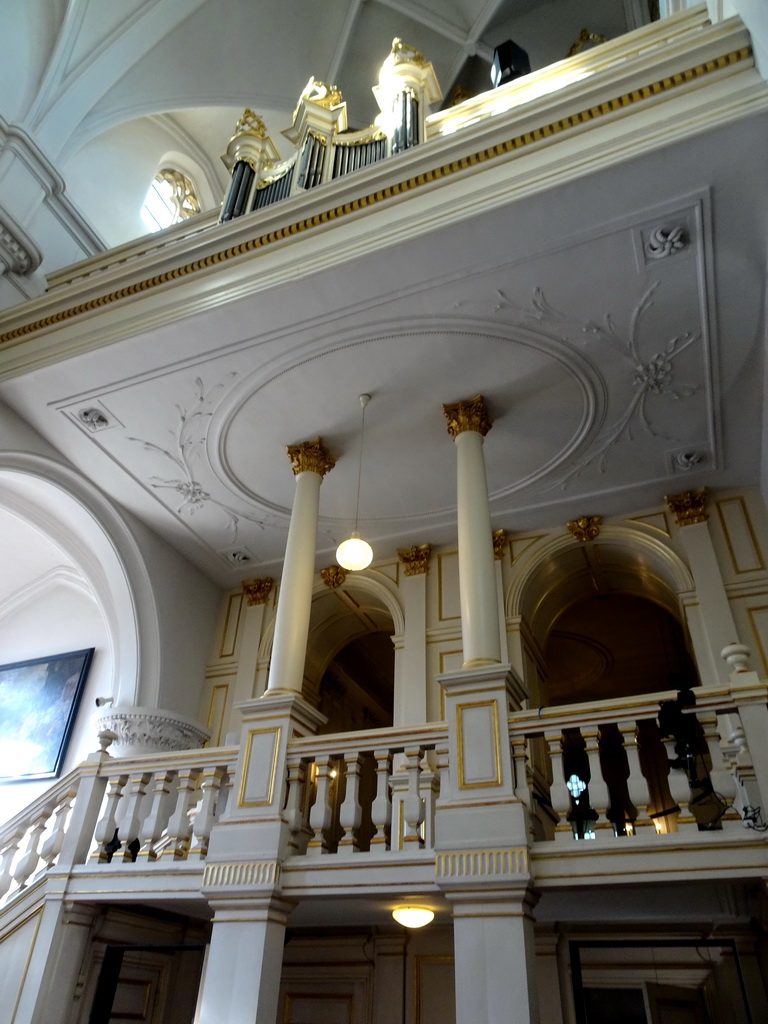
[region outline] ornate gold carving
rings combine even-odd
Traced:
[[[287,447],[287,453],[290,459],[294,475],[307,471],[317,473],[322,477],[334,467],[336,461],[325,446],[321,438],[317,436],[315,440]]]
[[[584,27],[576,40],[569,49],[565,57],[570,57],[575,55],[591,44],[599,44],[607,41],[607,36],[593,32]]]
[[[409,63],[424,67],[428,66],[429,62],[418,50],[408,44],[403,42],[400,38],[394,37],[392,45],[391,54],[394,64],[403,63]]]
[[[274,583],[272,576],[262,578],[243,581],[242,588],[246,596],[247,600],[249,606],[253,606],[266,604]]]
[[[491,428],[492,422],[488,414],[483,395],[477,395],[470,399],[443,405],[443,411],[448,423],[448,431],[452,438],[465,431],[473,431],[478,432],[485,436]]]
[[[695,491],[688,491],[678,495],[665,496],[665,500],[670,511],[675,515],[677,524],[680,527],[708,521],[708,515],[705,509],[706,503],[706,488],[701,488]]]
[[[261,116],[257,114],[249,108],[246,108],[241,118],[236,125],[233,139],[240,135],[251,135],[261,139],[266,139],[268,136],[266,126]]]
[[[567,522],[567,527],[577,541],[584,542],[594,540],[599,534],[602,520],[600,516],[581,516],[575,520]]]
[[[301,95],[300,100],[307,100],[317,104],[329,110],[343,102],[342,93],[336,85],[329,85],[311,77],[308,83]]]
[[[338,565],[332,565],[328,567],[321,569],[320,575],[326,585],[331,589],[335,589],[345,582],[347,574],[347,570]]]
[[[431,550],[431,544],[423,544],[405,549],[399,549],[397,553],[404,570],[405,576],[413,576],[427,573]]]
[[[551,138],[555,134],[568,131],[618,112],[625,112],[629,106],[655,97],[751,58],[751,47],[745,46],[625,93],[482,150],[462,157],[337,206],[230,247],[90,299],[0,334],[0,345],[53,326],[112,303],[164,285],[179,278],[282,241],[304,231],[318,227],[414,189],[419,188]]]
[[[507,543],[507,531],[502,528],[493,532],[492,537],[494,556],[494,560],[502,560],[505,554]]]

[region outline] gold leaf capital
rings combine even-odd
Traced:
[[[494,555],[494,559],[498,561],[502,560],[506,551],[508,532],[502,528],[493,532],[492,537]]]
[[[666,496],[665,500],[670,511],[675,515],[678,526],[686,526],[707,521],[709,517],[706,511],[706,488],[701,488],[695,491],[688,491],[678,495]]]
[[[443,411],[448,423],[447,427],[449,434],[453,437],[466,431],[473,431],[485,436],[491,428],[492,422],[489,416],[483,395],[477,395],[472,398],[453,403],[443,405]]]
[[[261,578],[243,581],[242,588],[247,600],[249,606],[262,605],[266,603],[273,587],[274,582],[272,577]]]
[[[404,570],[405,576],[413,576],[427,573],[431,550],[431,544],[423,544],[405,549],[400,549],[397,553]]]
[[[334,467],[336,461],[325,446],[321,438],[317,437],[316,439],[291,446],[287,446],[287,452],[295,475],[308,471],[317,473],[322,477]]]
[[[346,581],[347,572],[342,566],[336,565],[331,566],[321,569],[320,574],[323,581],[328,588],[334,589],[342,585]]]
[[[599,534],[602,520],[600,516],[581,516],[575,520],[567,522],[567,527],[577,541],[584,542],[594,540]]]

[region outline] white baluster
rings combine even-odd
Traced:
[[[189,856],[190,860],[204,860],[207,856],[210,834],[216,817],[217,801],[222,782],[226,773],[226,768],[210,766],[203,769],[201,785],[202,797],[200,806],[195,816],[192,831],[193,838]]]
[[[558,830],[564,830],[564,826],[560,825],[561,821],[565,820],[570,810],[571,802],[571,794],[567,787],[563,762],[562,733],[558,731],[545,733],[545,739],[548,747],[552,773],[552,781],[550,789],[550,801]]]
[[[20,889],[25,887],[28,880],[36,870],[40,862],[40,852],[39,848],[42,835],[52,811],[51,807],[46,807],[33,819],[31,828],[29,832],[25,852],[15,865],[12,874]]]
[[[315,762],[315,800],[310,810],[309,821],[312,837],[309,841],[307,849],[307,854],[326,854],[331,852],[331,840],[330,833],[332,821],[331,789],[332,775],[331,759],[327,756],[321,756]]]
[[[590,806],[598,815],[606,818],[610,802],[610,795],[608,787],[603,778],[600,757],[598,731],[582,733],[589,764],[590,780],[588,784],[589,800]],[[600,831],[596,830],[594,834],[598,835]]]
[[[13,882],[12,865],[22,839],[24,835],[24,831],[18,831],[10,838],[4,847],[0,851],[0,899],[2,899],[8,891]]]
[[[112,842],[116,832],[118,809],[122,796],[123,790],[128,780],[128,775],[117,775],[110,778],[104,814],[97,824],[94,833],[94,837],[98,845],[96,850],[90,855],[102,863],[111,860],[111,854],[107,852],[106,846]]]
[[[688,831],[697,827],[689,812],[688,807],[691,797],[690,787],[686,771],[682,768],[669,768],[668,784],[673,803],[679,808],[666,815],[667,827],[669,832]],[[662,740],[669,761],[677,760],[679,756],[675,749],[675,740],[667,738]]]
[[[440,778],[438,772],[425,767],[420,774],[420,794],[422,798],[424,811],[424,820],[422,829],[423,835],[423,845],[429,850],[434,847],[435,831],[435,815],[437,798],[439,794],[440,784]]]
[[[716,812],[725,814],[726,808],[737,799],[737,788],[719,740],[718,723],[718,716],[713,713],[698,718],[703,731],[710,760],[709,779],[712,787],[714,801],[718,802],[720,806],[715,808]]]
[[[284,816],[289,828],[291,837],[288,842],[288,852],[292,855],[302,854],[306,852],[307,844],[311,834],[306,822],[306,807],[307,797],[306,782],[308,765],[299,757],[288,757],[287,768],[288,788]]]
[[[653,825],[647,813],[650,800],[647,781],[642,773],[637,745],[637,727],[635,722],[619,722],[618,727],[622,738],[629,771],[627,782],[627,789],[630,800],[636,811],[636,816],[632,823],[632,831],[636,834],[638,829]]]
[[[130,778],[128,791],[125,795],[126,804],[125,813],[120,830],[120,838],[123,842],[122,859],[127,862],[135,861],[136,844],[138,843],[145,811],[144,801],[148,785],[152,778],[152,772],[144,772]]]
[[[359,754],[353,754],[346,757],[340,757],[338,761],[339,776],[337,783],[341,781],[341,773],[345,773],[345,792],[344,799],[339,812],[339,823],[342,830],[338,845],[340,849],[351,850],[355,852],[360,852],[358,832],[362,818],[362,810],[359,795],[362,760]]]
[[[392,772],[392,753],[387,749],[378,749],[373,751],[376,764],[376,779],[377,785],[376,794],[371,807],[372,823],[376,831],[371,841],[371,847],[383,845],[386,849],[390,848],[392,809],[390,785],[390,780]]]
[[[76,785],[65,793],[56,806],[54,822],[49,836],[41,848],[41,858],[45,865],[46,869],[51,867],[57,859],[64,842],[67,822],[72,805],[76,795]]]
[[[192,831],[192,824],[190,820],[190,809],[197,796],[199,768],[180,769],[177,774],[176,797],[176,805],[168,821],[167,828],[168,845],[162,856],[170,855],[177,860],[187,859]]]
[[[176,770],[168,770],[154,772],[154,785],[150,799],[150,808],[142,827],[140,838],[142,845],[138,855],[142,857],[146,856],[150,860],[156,860],[158,856],[157,847],[165,831],[170,809],[169,804],[169,797],[176,774]]]
[[[424,752],[421,747],[405,749],[405,770],[408,780],[408,787],[406,795],[403,801],[403,813],[405,825],[405,831],[404,840],[405,844],[417,844],[423,847],[422,826],[425,819],[425,810],[424,801],[420,791],[421,762]]]

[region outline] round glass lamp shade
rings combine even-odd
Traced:
[[[420,928],[430,923],[434,918],[434,912],[426,908],[409,906],[395,909],[392,913],[393,918],[400,924],[408,928]]]
[[[350,537],[339,545],[336,552],[336,559],[339,565],[350,571],[358,571],[367,567],[372,562],[373,552],[371,546],[355,532]]]

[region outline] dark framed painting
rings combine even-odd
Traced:
[[[60,774],[95,649],[91,648],[0,666],[0,783],[57,778]]]

